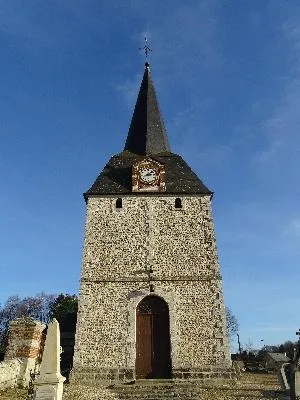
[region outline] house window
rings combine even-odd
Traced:
[[[116,201],[116,208],[120,209],[121,207],[122,209],[122,199],[120,198],[119,197]]]
[[[182,208],[182,203],[180,198],[176,198],[175,201],[175,208]]]

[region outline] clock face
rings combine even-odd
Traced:
[[[140,178],[142,182],[148,184],[152,184],[156,182],[158,175],[157,177],[157,172],[154,168],[148,167],[144,167],[144,168],[140,170]]]

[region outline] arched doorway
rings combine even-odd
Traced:
[[[136,311],[136,374],[137,378],[169,378],[171,375],[170,337],[169,322],[169,311],[167,303],[158,296],[151,295],[143,299],[138,305]]]

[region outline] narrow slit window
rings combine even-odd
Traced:
[[[180,198],[176,198],[175,201],[175,208],[182,208],[182,202]]]
[[[120,198],[119,197],[116,201],[116,208],[120,209],[121,207],[122,209],[122,199]]]

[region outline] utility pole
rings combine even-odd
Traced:
[[[240,337],[238,333],[237,334],[238,345],[239,351],[240,357],[241,355],[242,349],[241,351]]]

